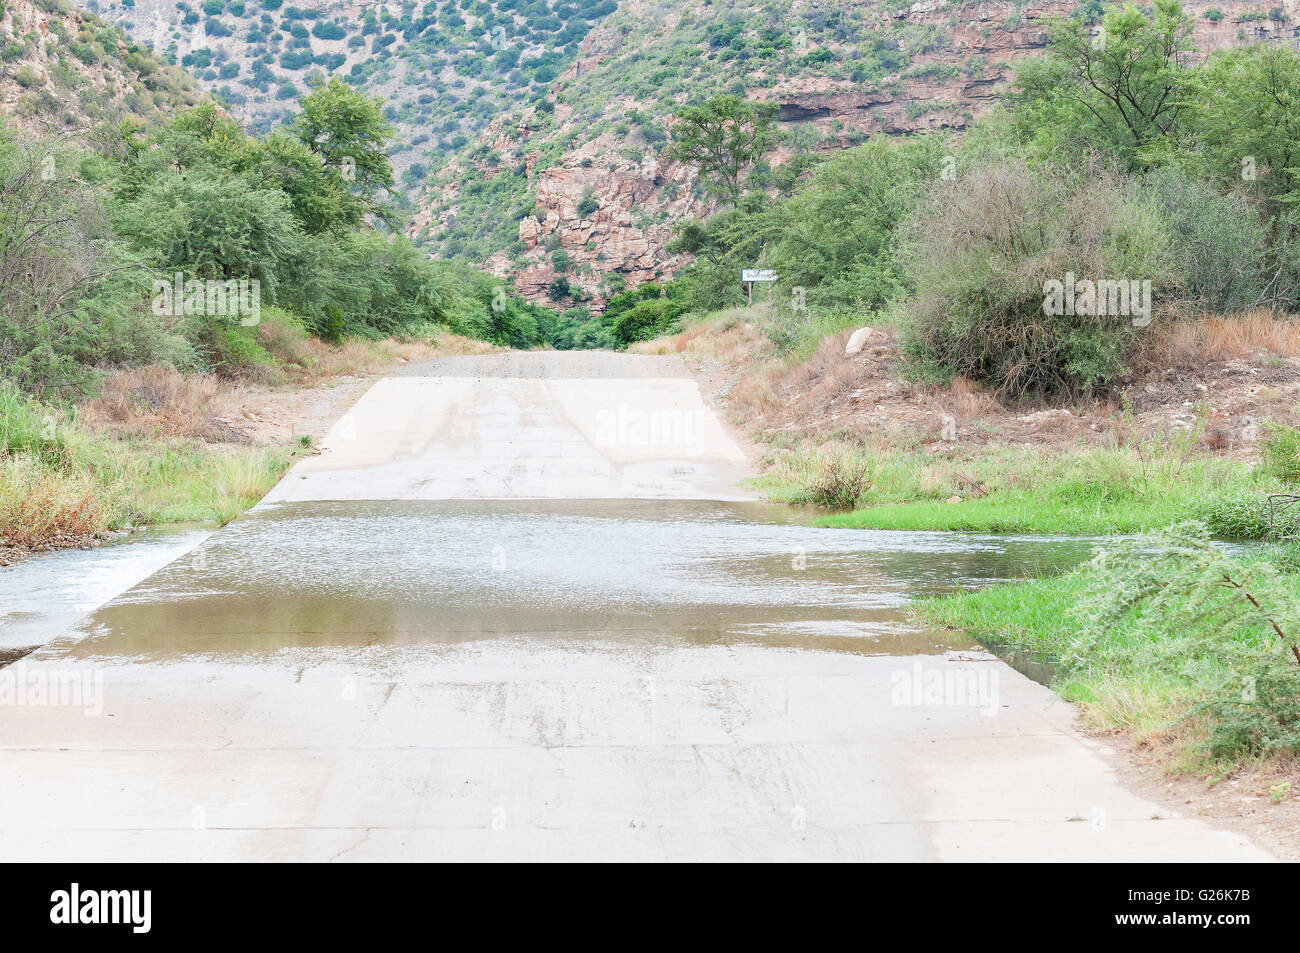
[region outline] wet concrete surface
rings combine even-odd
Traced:
[[[286,503],[252,512],[117,599],[67,635],[56,648],[74,657],[123,656],[158,659],[199,653],[247,659],[288,648],[424,643],[445,645],[519,636],[542,642],[616,638],[628,647],[743,644],[894,655],[970,646],[966,639],[909,625],[901,609],[911,596],[1065,568],[1089,554],[1088,541],[817,529],[801,524],[806,515],[781,506],[716,502],[639,501],[451,502]]]
[[[0,569],[0,650],[38,646],[66,632],[84,616],[189,551],[213,534],[211,528],[181,526],[146,529],[90,549],[70,549],[35,555],[22,562]]]
[[[1087,556],[1089,541],[812,529],[798,510],[732,500],[423,499],[415,489],[405,499],[268,501],[0,673],[0,860],[1006,860],[1268,859],[1244,838],[1170,812],[1124,789],[1093,741],[1075,731],[1071,707],[959,636],[909,623],[905,605],[914,595],[1061,569]],[[479,388],[481,416],[466,408],[467,440],[531,460],[530,408],[499,414],[500,389]],[[438,463],[419,445],[370,434],[412,473]],[[357,457],[329,449],[319,463],[293,470],[285,479],[360,466]],[[398,388],[368,413],[411,414],[413,390]],[[502,362],[521,379],[547,365],[541,356]],[[617,472],[619,438],[588,441]],[[650,392],[638,377],[617,398],[630,406]],[[574,362],[564,360],[551,369],[574,381]],[[636,363],[612,361],[617,373],[641,373]]]

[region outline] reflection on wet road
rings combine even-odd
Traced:
[[[905,656],[967,646],[962,637],[909,626],[901,608],[913,595],[1066,568],[1088,555],[1087,541],[816,529],[799,524],[803,513],[764,504],[658,501],[301,503],[267,507],[245,517],[98,612],[74,634],[74,656],[122,655],[160,658],[209,653],[234,658],[305,647],[397,643],[454,643],[521,635],[532,641],[595,641],[631,645],[750,644]]]

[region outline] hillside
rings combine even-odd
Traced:
[[[411,233],[440,254],[485,261],[498,276],[513,276],[519,293],[541,301],[560,276],[599,302],[622,286],[670,276],[683,260],[666,252],[674,221],[711,211],[693,172],[663,159],[668,117],[684,103],[727,92],[778,104],[779,146],[769,160],[776,165],[799,153],[825,153],[859,143],[873,135],[961,129],[993,103],[1009,81],[1017,58],[1039,54],[1047,42],[1044,20],[1098,5],[1069,2],[822,2],[675,2],[627,0],[584,39],[578,60],[551,86],[549,100],[493,121],[479,141],[432,176]],[[1201,52],[1262,39],[1296,44],[1299,2],[1283,3],[1279,15],[1260,13],[1260,4],[1188,2],[1184,8],[1197,19],[1194,41]]]
[[[97,16],[57,0],[5,0],[0,3],[0,112],[21,127],[75,130],[103,120],[131,116],[148,120],[203,101],[207,98],[191,77],[160,59]]]
[[[469,144],[493,117],[538,99],[575,56],[591,25],[616,8],[614,0],[433,0],[423,3],[325,0],[181,0],[111,0],[98,6],[105,17],[196,75],[253,132],[265,130],[287,118],[308,86],[326,75],[341,75],[357,88],[387,101],[386,115],[399,129],[392,158],[404,190],[417,194],[431,165]]]
[[[326,75],[344,75],[353,86],[387,100],[386,116],[398,129],[392,157],[402,201],[411,202],[409,235],[432,254],[484,265],[534,301],[599,304],[624,286],[668,277],[684,261],[666,251],[674,222],[711,211],[694,173],[663,158],[669,116],[682,105],[726,91],[777,104],[781,139],[769,162],[849,147],[873,135],[962,129],[993,103],[1010,78],[1016,59],[1040,53],[1046,42],[1045,19],[1076,14],[1099,16],[1099,2],[966,2],[962,0],[766,0],[432,0],[422,3],[258,0],[91,0],[92,9],[191,74],[253,131],[268,129],[287,118],[303,92]],[[1270,4],[1193,0],[1184,6],[1197,20],[1194,42],[1202,52],[1259,39],[1296,43],[1300,0]]]

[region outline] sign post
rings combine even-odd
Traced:
[[[742,281],[748,285],[748,296],[749,306],[752,307],[753,300],[753,284],[756,282],[774,282],[778,280],[777,274],[774,270],[766,269],[742,269]]]

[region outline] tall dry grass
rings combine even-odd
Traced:
[[[213,375],[183,374],[169,364],[114,370],[105,380],[98,395],[83,407],[83,418],[93,424],[112,424],[116,430],[137,434],[157,434],[166,436],[205,439],[211,435],[216,400],[223,390],[223,384]]]
[[[71,473],[49,466],[32,454],[0,455],[0,544],[17,547],[38,547],[80,541],[102,531],[109,524],[111,508],[104,489],[87,473]]]
[[[1300,320],[1264,310],[1237,315],[1204,315],[1183,320],[1157,322],[1149,329],[1151,333],[1141,339],[1138,352],[1140,362],[1150,367],[1171,367],[1198,366],[1206,362],[1248,358],[1262,354],[1284,357],[1300,357]]]
[[[715,361],[728,366],[746,364],[772,355],[775,351],[774,345],[756,325],[757,309],[737,308],[718,313],[709,320],[689,326],[680,333],[666,337],[632,344],[628,349],[632,353],[660,355],[677,355]]]

